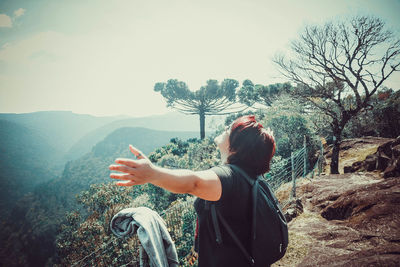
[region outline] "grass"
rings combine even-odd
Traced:
[[[306,211],[300,215],[296,218],[289,225],[289,244],[285,256],[279,261],[273,264],[272,267],[283,266],[294,266],[298,264],[308,255],[309,249],[311,245],[314,241],[309,235],[298,230],[309,225],[311,221],[319,220],[319,214],[314,213]],[[300,225],[302,227],[297,227]]]
[[[339,172],[344,174],[343,170],[344,166],[348,166],[353,164],[355,162],[360,161],[364,161],[368,155],[374,154],[379,146],[379,144],[370,144],[368,145],[364,145],[360,147],[355,147],[351,148],[348,150],[341,150],[340,152],[339,165]],[[324,167],[324,172],[328,174],[330,173],[330,159],[326,161],[326,163]]]
[[[305,256],[307,255],[309,250],[307,245],[304,244],[307,243],[307,244],[311,243],[311,238],[305,235],[300,233],[296,233],[292,231],[289,231],[289,243],[286,254],[285,255],[281,260],[277,262],[272,265],[273,267],[282,266],[294,266],[300,263]]]

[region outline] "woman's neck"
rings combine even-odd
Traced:
[[[221,160],[222,164],[227,164],[228,162],[227,163],[228,157],[229,156],[225,154],[221,154]]]

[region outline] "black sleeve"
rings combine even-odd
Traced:
[[[217,166],[212,168],[211,170],[215,172],[219,178],[221,182],[222,187],[222,191],[221,198],[217,201],[221,202],[224,202],[231,198],[235,186],[234,185],[235,181],[234,180],[233,173],[231,168],[225,165],[221,165],[223,166]]]

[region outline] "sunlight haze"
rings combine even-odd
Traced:
[[[376,15],[384,20],[389,28],[399,37],[400,21],[397,13],[400,9],[400,1],[207,1],[178,0],[168,1],[75,1],[57,1],[49,0],[29,1],[1,0],[0,5],[0,113],[20,113],[47,110],[68,110],[73,112],[100,116],[113,115],[145,116],[170,112],[161,95],[153,91],[154,84],[175,78],[186,82],[191,90],[197,90],[209,79],[216,79],[221,82],[225,78],[237,79],[240,83],[245,79],[251,79],[254,83],[269,84],[283,81],[272,62],[273,55],[286,50],[306,24],[323,23],[342,16],[365,14]],[[385,84],[394,89],[400,89],[400,76],[396,72]]]

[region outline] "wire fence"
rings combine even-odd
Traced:
[[[291,153],[291,157],[283,160],[279,163],[279,167],[272,168],[271,171],[263,177],[268,183],[273,191],[276,192],[283,184],[292,183],[291,193],[289,199],[282,201],[281,205],[283,208],[289,203],[291,199],[296,198],[296,181],[300,178],[314,178],[314,176],[321,174],[324,160],[323,154],[324,152],[322,142],[320,142],[320,148],[319,155],[314,165],[310,169],[308,166],[308,156],[305,136],[304,139],[303,148]],[[161,212],[160,216],[165,220],[169,233],[174,241],[181,240],[184,233],[182,232],[183,220],[183,213],[195,214],[193,205],[194,201],[194,198],[188,198],[188,199],[175,202],[167,209]],[[93,257],[97,258],[108,252],[109,252],[110,246],[113,247],[116,237],[111,237],[108,242],[85,257],[71,264],[71,266],[89,266],[93,261]],[[131,260],[124,264],[117,264],[114,266],[149,266],[145,259],[142,257],[143,251],[137,236],[134,236],[136,246],[138,246],[140,250],[140,255],[138,258]],[[194,232],[195,224],[193,224],[193,229],[189,229],[193,234]],[[113,262],[121,262],[117,257]],[[189,242],[193,242],[194,237],[189,239]],[[104,264],[103,266],[108,266]]]
[[[281,206],[284,208],[292,199],[296,198],[296,181],[300,178],[314,178],[315,175],[320,175],[323,170],[322,170],[324,159],[323,155],[324,151],[322,140],[319,140],[320,146],[317,159],[314,165],[310,168],[308,163],[309,157],[308,152],[309,150],[306,143],[306,137],[304,136],[303,148],[291,153],[291,157],[283,160],[278,168],[274,168],[264,177],[271,187],[271,189],[275,192],[283,185],[291,182],[292,186],[289,198],[285,200],[280,200],[282,201]]]

